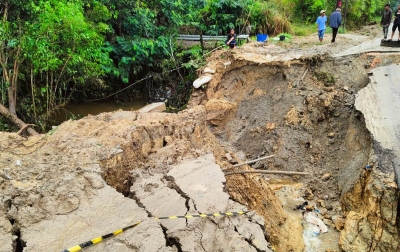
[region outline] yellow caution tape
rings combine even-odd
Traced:
[[[84,248],[88,247],[92,245],[100,242],[108,238],[119,234],[123,232],[128,229],[135,227],[141,223],[142,222],[137,222],[137,223],[115,231],[111,233],[95,238],[91,240],[64,250],[61,251],[64,252],[75,252],[79,251]],[[191,218],[200,218],[211,217],[230,216],[241,215],[247,213],[243,211],[242,211],[237,212],[215,213],[209,214],[187,215],[180,216],[158,217],[154,218],[159,220],[166,219],[170,219]]]

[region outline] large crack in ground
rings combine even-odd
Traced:
[[[208,213],[232,211],[238,211],[240,206],[230,209],[225,206],[229,201],[229,197],[224,191],[224,179],[220,167],[214,164],[212,155],[208,155],[207,158],[204,157],[198,161],[193,160],[188,163],[172,167],[167,169],[168,173],[158,173],[154,169],[151,174],[144,170],[135,169],[130,179],[133,183],[129,193],[125,192],[124,194],[133,199],[139,207],[143,208],[147,213],[149,218],[173,215],[190,215],[202,213]],[[225,227],[224,219],[228,217],[219,217],[221,218],[193,219],[185,218],[185,226],[179,226],[179,220],[162,220],[159,224],[163,232],[167,247],[174,247],[179,251],[191,249],[209,251],[208,248],[216,246],[213,239],[207,235],[205,240],[203,232],[217,232],[221,228],[227,232],[223,237],[230,237],[229,233],[233,231],[229,231],[229,225]],[[261,224],[251,220],[251,217],[245,216],[241,221],[250,227],[260,229],[260,234],[265,232]],[[243,241],[254,247],[250,240],[237,233],[238,237],[243,237]],[[215,198],[208,199],[212,194],[220,195]],[[200,179],[199,174],[207,174],[205,178]],[[218,181],[218,184],[211,185],[213,180]],[[198,195],[199,198],[192,198],[191,195]],[[180,214],[175,211],[185,210]],[[200,230],[192,234],[190,233],[194,230]],[[264,234],[261,236],[265,243]],[[124,161],[130,158],[122,158]],[[205,161],[212,157],[211,161]],[[237,246],[234,242],[231,246]],[[207,192],[207,194],[202,196],[200,195]],[[215,172],[219,176],[213,175]],[[201,200],[200,206],[198,201]],[[187,236],[192,237],[190,240]],[[207,231],[203,229],[207,227]]]
[[[190,198],[187,194],[183,192],[175,182],[174,178],[171,176],[167,176],[166,174],[163,178],[167,183],[168,188],[175,190],[179,195],[185,199],[185,205],[187,212],[186,210],[185,216],[187,215],[190,210],[190,201],[191,199],[195,209],[196,209],[196,205],[193,199]],[[188,220],[189,219],[185,218],[186,224],[187,227],[188,225]]]

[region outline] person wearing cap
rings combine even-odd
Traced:
[[[318,33],[319,41],[322,42],[323,40],[324,35],[326,28],[327,17],[325,15],[326,11],[325,10],[321,10],[320,15],[317,19],[316,21]]]
[[[386,4],[385,6],[385,10],[383,11],[381,20],[380,24],[383,28],[383,31],[384,37],[383,41],[387,41],[387,37],[390,23],[391,23],[392,16],[392,12],[389,4]]]
[[[394,13],[395,18],[394,20],[392,29],[392,33],[390,41],[392,41],[395,33],[396,29],[399,31],[398,38],[398,42],[400,42],[400,5],[399,3],[398,8],[395,14]]]
[[[330,19],[330,26],[332,29],[332,31],[333,33],[331,42],[334,43],[338,32],[338,30],[340,26],[342,21],[341,10],[340,8],[337,8],[336,11],[331,14]]]

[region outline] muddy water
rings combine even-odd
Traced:
[[[147,104],[145,99],[140,99],[142,100],[137,100],[133,102],[120,104],[114,101],[96,102],[78,103],[74,104],[70,104],[65,107],[60,109],[52,116],[51,120],[54,124],[58,125],[67,120],[81,118],[88,115],[96,115],[105,112],[110,112],[119,110],[130,111],[139,109]]]

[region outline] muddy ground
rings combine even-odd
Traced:
[[[398,189],[395,180],[393,157],[397,155],[377,141],[366,126],[364,115],[354,107],[357,93],[368,85],[375,68],[391,65],[394,70],[400,61],[398,54],[383,54],[375,43],[381,31],[375,26],[364,27],[358,34],[338,34],[337,43],[317,43],[316,35],[293,39],[292,43],[265,44],[249,43],[236,50],[222,50],[210,55],[208,67],[215,71],[212,82],[194,91],[188,109],[177,114],[118,111],[66,122],[54,130],[38,137],[26,138],[8,133],[0,133],[0,201],[0,251],[54,251],[61,250],[137,222],[141,222],[137,227],[89,248],[84,251],[351,251],[399,251]],[[305,201],[309,201],[309,210],[314,212],[328,225],[328,232],[315,237],[307,236],[301,212],[292,209]],[[188,220],[155,220],[156,216],[190,215],[232,211],[250,211],[242,216]],[[306,176],[259,175],[253,174],[224,176],[221,169],[238,170],[264,170],[306,172]],[[267,155],[275,155],[271,158],[238,169],[231,165]]]

